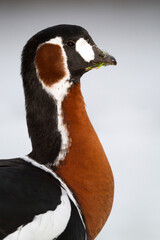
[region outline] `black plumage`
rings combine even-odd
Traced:
[[[56,103],[53,98],[44,91],[40,82],[37,76],[35,65],[35,56],[38,46],[45,42],[58,36],[62,36],[64,43],[64,47],[66,54],[68,56],[68,66],[72,74],[70,80],[76,83],[80,81],[81,76],[85,71],[85,67],[89,65],[82,59],[76,51],[74,51],[74,55],[70,48],[66,46],[67,41],[71,38],[74,40],[84,37],[92,43],[90,44],[94,44],[93,40],[85,29],[79,26],[71,25],[58,25],[56,26],[50,27],[37,33],[28,41],[23,50],[22,55],[22,62],[21,71],[23,82],[25,96],[26,114],[28,130],[32,145],[32,152],[28,155],[42,164],[53,163],[54,162],[60,150],[61,140],[61,136],[58,130],[57,123],[57,108]]]
[[[33,220],[36,215],[45,213],[50,210],[54,211],[59,204],[61,204],[61,188],[62,186],[59,180],[55,178],[48,173],[41,169],[34,166],[30,163],[24,161],[23,159],[18,158],[16,159],[4,160],[0,160],[0,226],[0,240],[4,238],[8,235],[16,231],[21,225],[25,225],[29,223]],[[64,234],[57,239],[64,240],[73,240],[77,239],[83,240],[85,235],[85,230],[77,209],[70,199],[72,208],[71,212],[71,216],[67,227],[63,233]]]

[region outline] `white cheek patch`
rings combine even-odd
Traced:
[[[92,46],[83,38],[80,38],[76,43],[76,50],[86,62],[91,62],[89,61],[94,60],[95,56]]]

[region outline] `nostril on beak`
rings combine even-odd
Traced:
[[[107,61],[107,63],[110,63],[112,65],[117,65],[117,63],[116,59],[112,56],[105,52],[99,51],[98,56],[101,60]]]
[[[99,53],[99,57],[104,57],[104,54],[103,53]]]

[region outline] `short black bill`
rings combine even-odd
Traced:
[[[93,48],[95,55],[95,59],[90,62],[89,65],[91,65],[87,67],[86,70],[87,71],[91,70],[92,69],[96,69],[94,68],[98,69],[102,66],[115,65],[117,65],[117,62],[115,58],[107,53],[102,51],[96,46],[93,47]]]

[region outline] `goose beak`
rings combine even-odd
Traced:
[[[93,48],[95,55],[95,59],[93,60],[89,63],[89,67],[86,68],[86,71],[93,69],[96,69],[94,68],[98,69],[102,66],[115,65],[117,65],[117,62],[115,58],[109,54],[100,50],[97,46],[93,46]]]

